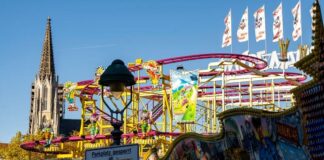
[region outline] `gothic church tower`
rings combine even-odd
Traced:
[[[31,102],[29,122],[29,133],[34,134],[42,129],[45,123],[51,125],[56,135],[59,133],[60,120],[63,115],[63,85],[58,84],[58,76],[56,76],[55,71],[53,51],[51,29],[51,19],[48,17],[47,22],[46,31],[44,40],[40,66],[39,71],[32,85],[31,98]]]

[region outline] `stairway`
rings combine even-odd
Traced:
[[[152,117],[154,123],[162,114],[163,112],[163,104],[160,100],[160,102],[152,108]]]

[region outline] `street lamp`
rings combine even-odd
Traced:
[[[110,122],[114,129],[111,133],[114,142],[113,145],[120,145],[121,137],[123,133],[120,129],[120,128],[123,124],[123,114],[125,110],[130,104],[132,101],[132,92],[133,86],[135,83],[134,77],[131,72],[127,68],[122,60],[116,59],[111,64],[104,72],[100,77],[99,83],[102,87],[101,97],[105,105],[109,110],[111,114]],[[108,86],[111,93],[114,98],[119,99],[124,91],[126,87],[130,86],[130,99],[129,101],[123,109],[119,110],[120,109],[113,110],[104,99],[104,93],[105,85],[107,88]],[[120,114],[120,120],[119,122],[118,118]]]

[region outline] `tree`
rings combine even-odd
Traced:
[[[52,154],[47,154],[46,157],[44,153],[39,153],[35,152],[27,151],[19,147],[24,142],[40,140],[44,140],[44,136],[42,132],[38,132],[38,133],[34,135],[30,135],[28,134],[24,135],[20,132],[17,132],[15,136],[11,139],[10,143],[6,146],[0,146],[0,159],[9,160],[36,160],[48,158],[54,158],[58,155]],[[81,148],[78,148],[78,142],[65,142],[64,144],[64,148],[63,150],[73,154],[74,156],[78,157],[82,157],[85,153],[79,149]],[[70,134],[73,136],[78,136],[80,132],[76,131],[74,131]],[[41,149],[45,147],[43,145],[39,145],[34,148],[39,149]],[[53,144],[53,146],[58,146],[58,144]]]
[[[25,141],[28,141],[41,137],[38,133],[38,135],[28,135],[24,136],[21,132],[17,132],[16,134],[11,140],[7,147],[4,147],[0,148],[0,156],[2,159],[9,160],[28,160],[29,158],[32,159],[41,159],[44,157],[43,154],[33,152],[29,152],[21,148],[20,149],[20,145]]]

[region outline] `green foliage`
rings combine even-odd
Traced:
[[[42,159],[44,158],[43,154],[36,153],[23,150],[20,146],[24,141],[29,141],[39,139],[41,139],[42,135],[41,134],[33,135],[22,135],[22,133],[21,132],[17,132],[16,134],[11,140],[7,147],[4,147],[0,148],[0,157],[5,160],[28,160],[30,155],[30,159],[34,160],[37,159]]]
[[[0,146],[0,159],[7,160],[36,160],[48,158],[54,158],[55,160],[56,155],[51,154],[47,154],[45,158],[45,153],[30,152],[20,148],[20,145],[24,142],[39,140],[43,140],[45,138],[42,132],[38,132],[37,134],[33,135],[24,135],[20,132],[16,132],[18,133],[11,139],[10,143],[6,146]],[[65,143],[64,144],[64,150],[67,151],[72,151],[75,155],[79,155],[80,157],[84,155],[84,152],[80,152],[77,146],[77,142],[67,142]],[[79,136],[79,132],[74,130],[71,134],[71,136]],[[39,149],[42,149],[43,147],[44,146],[40,145],[36,147]]]

